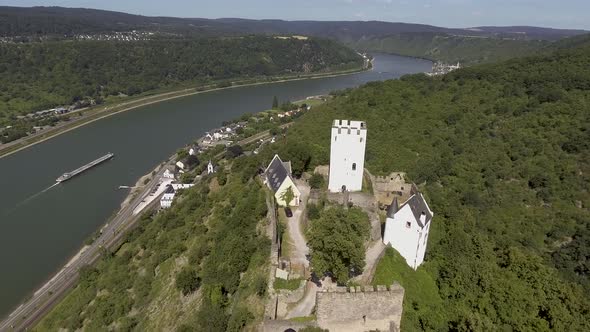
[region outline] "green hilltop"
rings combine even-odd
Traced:
[[[289,139],[305,144],[311,155],[311,165],[327,164],[329,156],[329,127],[332,119],[361,119],[366,121],[368,130],[366,167],[375,174],[387,174],[393,171],[406,171],[425,193],[435,214],[425,264],[414,273],[391,250],[378,266],[375,284],[389,284],[397,279],[407,288],[401,330],[588,330],[590,307],[590,221],[588,209],[590,205],[590,49],[585,38],[576,43],[577,48],[563,48],[551,54],[468,68],[434,79],[421,75],[406,76],[401,79],[368,84],[358,89],[343,92],[335,100],[305,115],[290,130]]]
[[[259,168],[277,152],[292,163],[295,175],[329,162],[330,126],[334,118],[365,120],[368,128],[366,166],[374,175],[403,170],[422,189],[435,213],[425,262],[416,272],[409,269],[395,252],[389,249],[377,268],[374,283],[387,284],[397,280],[406,288],[402,331],[436,330],[557,330],[590,331],[590,261],[590,190],[590,48],[583,39],[577,46],[560,49],[553,53],[459,70],[442,77],[406,76],[399,80],[370,83],[356,89],[338,92],[333,100],[306,113],[289,128],[285,137],[256,155],[231,159],[231,174],[219,173],[216,179],[209,178],[185,192],[171,209],[154,217],[148,215],[118,251],[106,255],[96,267],[83,272],[80,284],[40,324],[37,330],[47,330],[107,327],[118,330],[189,330],[234,331],[252,327],[262,319],[262,306],[265,296],[269,244],[262,229],[266,208],[262,185],[254,179]]]

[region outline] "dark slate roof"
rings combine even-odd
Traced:
[[[289,162],[282,162],[288,173],[289,174],[293,173],[292,172],[291,161],[287,161]]]
[[[289,175],[288,171],[278,155],[275,156],[268,167],[266,171],[267,182],[272,190],[276,193],[279,188],[284,181]]]
[[[401,209],[408,204],[414,216],[420,227],[423,227],[430,222],[433,216],[427,204],[424,199],[423,195],[420,193],[416,193],[407,200],[400,208]],[[425,221],[423,224],[420,218],[423,213],[426,217]]]
[[[165,190],[164,193],[165,194],[174,193],[175,191],[172,186],[173,185],[167,185]]]
[[[393,200],[387,211],[387,217],[390,218],[394,218],[395,212],[396,214],[399,209],[399,206],[398,201],[396,196]]]

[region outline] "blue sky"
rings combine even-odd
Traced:
[[[274,18],[292,20],[377,20],[397,22],[420,23],[449,27],[466,27],[486,25],[530,25],[561,28],[580,28],[590,30],[590,0],[299,0],[295,1],[283,0],[216,0],[212,1],[190,0],[168,0],[164,1],[140,0],[0,0],[0,5],[23,6],[55,6],[97,8],[153,16],[204,17],[208,18],[231,17],[238,17],[259,19],[264,18]]]

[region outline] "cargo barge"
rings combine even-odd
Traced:
[[[109,152],[109,153],[75,170],[68,172],[65,173],[56,179],[57,184],[58,183],[63,182],[68,180],[75,176],[80,174],[87,170],[104,162],[111,159],[114,155],[115,154]]]

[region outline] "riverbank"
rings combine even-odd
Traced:
[[[305,75],[274,77],[265,78],[265,81],[259,81],[245,80],[229,82],[230,86],[218,87],[221,82],[193,88],[185,88],[162,93],[133,100],[129,100],[115,105],[106,106],[102,106],[85,110],[85,113],[91,113],[79,117],[71,122],[66,122],[44,132],[25,137],[10,143],[0,145],[0,159],[25,149],[86,125],[105,118],[142,107],[166,101],[198,94],[235,88],[303,80],[335,77],[355,74],[373,69],[372,60],[368,64],[356,69]]]

